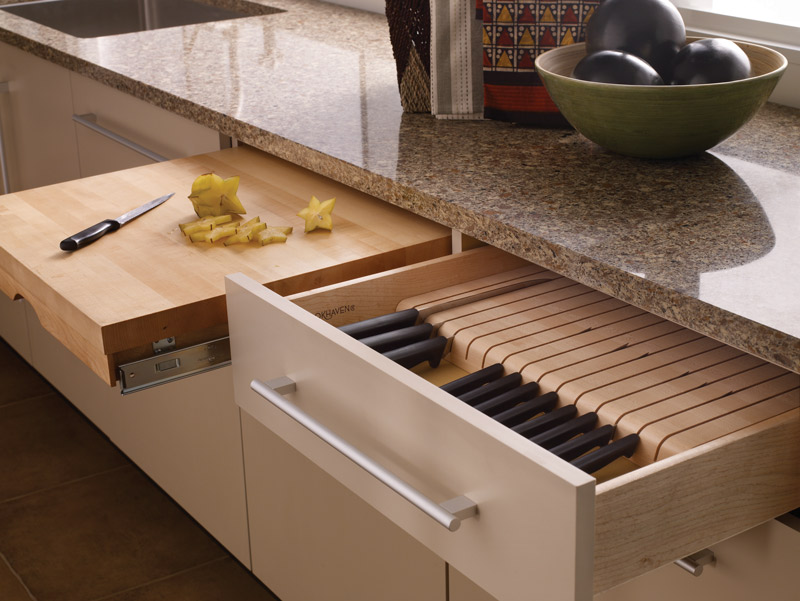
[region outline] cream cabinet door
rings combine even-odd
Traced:
[[[220,150],[220,138],[218,132],[81,75],[74,73],[70,75],[72,86],[72,98],[75,117],[75,135],[77,140],[81,178],[154,163],[157,156],[167,159],[178,158]],[[156,156],[146,156],[143,151],[148,151]]]
[[[0,83],[7,83],[7,91],[0,94],[0,115],[4,138],[4,147],[11,192],[75,179],[80,176],[74,127],[71,118],[73,111],[69,74],[67,70],[9,45],[0,42]]]
[[[127,395],[121,395],[118,387],[109,387],[71,352],[43,328],[31,306],[26,303],[31,352],[31,364],[38,371],[100,429],[116,445],[239,560],[246,566],[250,564],[241,445],[241,429],[238,410],[232,398],[231,368],[227,366]]]
[[[444,562],[248,414],[242,411],[244,457],[253,572],[283,601],[323,600],[328,601],[446,601],[446,566]]]

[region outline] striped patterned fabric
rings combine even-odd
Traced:
[[[481,22],[476,16],[474,0],[430,0],[431,24],[431,112],[439,118],[462,119],[476,119],[483,117],[483,69],[481,57],[483,51]]]
[[[492,119],[547,126],[562,126],[568,124],[550,98],[534,68],[534,59],[546,50],[584,40],[586,24],[601,0],[476,0],[478,13],[482,21],[482,58],[484,85],[485,116]]]

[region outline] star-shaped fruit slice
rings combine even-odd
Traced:
[[[318,228],[332,230],[332,213],[335,202],[335,197],[321,202],[313,195],[308,206],[297,214],[305,220],[305,232],[308,233]]]
[[[193,183],[189,197],[194,207],[196,214],[200,217],[213,216],[232,213],[241,214],[247,213],[237,196],[239,181],[239,176],[234,176],[223,180],[220,176],[213,173],[208,173],[197,177]]]
[[[224,246],[249,242],[259,232],[266,229],[266,223],[260,221],[260,217],[256,217],[237,227],[235,235],[225,238],[223,242]]]
[[[263,230],[257,233],[257,239],[262,246],[267,244],[276,243],[281,243],[286,242],[288,235],[292,233],[292,226],[268,226]]]

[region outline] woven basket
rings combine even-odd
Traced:
[[[429,0],[386,0],[385,10],[390,32],[390,37],[397,68],[397,76],[403,111],[411,113],[431,113],[430,70],[430,11]]]

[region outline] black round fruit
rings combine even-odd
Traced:
[[[738,80],[749,77],[751,66],[748,57],[740,47],[730,40],[715,38],[708,38],[691,42],[681,49],[674,59],[670,83],[678,85],[713,83]]]
[[[575,67],[571,76],[582,80],[607,83],[635,85],[660,85],[664,83],[662,79],[652,66],[640,58],[629,53],[610,50],[605,50],[586,55]]]
[[[586,30],[586,42],[587,54],[603,50],[617,50],[633,54],[646,61],[657,71],[664,81],[669,81],[672,61],[686,41],[685,25],[676,7],[667,0],[604,0],[596,10],[588,22]]]

